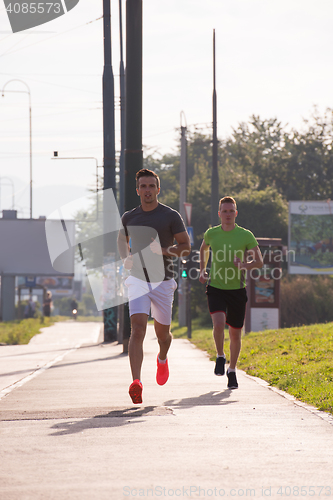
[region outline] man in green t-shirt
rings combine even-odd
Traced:
[[[228,383],[228,388],[233,389],[237,388],[236,365],[241,347],[241,332],[244,322],[247,297],[245,286],[246,282],[246,271],[263,267],[263,259],[257,242],[252,232],[237,225],[235,221],[238,214],[236,202],[232,197],[223,197],[219,203],[219,215],[222,224],[208,229],[204,235],[200,250],[200,274],[199,281],[204,284],[208,281],[206,289],[208,304],[213,324],[213,332],[217,353],[216,365],[214,371],[215,375],[224,375],[226,358],[224,352],[224,333],[225,325],[229,325],[230,349],[230,363],[227,371]],[[209,248],[211,248],[212,256],[209,278],[206,268],[209,257]]]

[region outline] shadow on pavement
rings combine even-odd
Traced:
[[[237,401],[225,401],[230,397],[231,393],[231,389],[227,389],[222,392],[211,391],[208,393],[200,395],[196,397],[191,397],[180,399],[171,400],[164,402],[164,406],[170,406],[174,408],[179,408],[200,406],[223,405],[234,403]]]
[[[130,424],[131,423],[137,423],[142,421],[140,420],[135,420],[140,417],[153,416],[163,416],[172,415],[172,410],[166,407],[148,406],[147,407],[131,408],[119,409],[95,416],[91,418],[79,421],[68,421],[54,424],[51,428],[57,431],[50,434],[52,436],[60,436],[78,433],[88,429],[106,428],[117,427]]]

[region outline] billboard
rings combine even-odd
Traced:
[[[289,256],[288,260],[289,264],[289,273],[294,274],[333,274],[333,201],[289,201],[289,243],[288,248]]]
[[[66,257],[66,266],[60,269],[56,269],[51,261],[46,234],[46,221],[41,219],[6,219],[0,218],[0,274],[7,275],[34,276],[57,276],[66,274],[70,276],[74,274],[74,248],[69,248]],[[75,220],[67,220],[62,223],[66,225],[66,230],[73,240],[75,236]],[[49,221],[49,223],[57,224],[58,221]]]

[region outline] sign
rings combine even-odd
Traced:
[[[192,247],[194,244],[194,235],[193,228],[192,226],[188,226],[187,229],[188,234],[189,234],[191,245]]]
[[[64,235],[63,237],[59,231],[53,235],[56,243],[64,240],[66,245],[63,251],[67,250],[64,260],[66,265],[61,269],[56,270],[53,266],[53,262],[50,257],[50,252],[46,232],[46,221],[41,219],[6,219],[0,218],[0,274],[22,276],[49,276],[70,275],[74,275],[74,256],[75,248],[68,245]],[[65,220],[64,223],[70,240],[75,240],[75,220]],[[62,230],[61,221],[52,221],[48,222],[60,225]]]
[[[191,224],[192,206],[192,204],[190,203],[184,202],[184,206],[186,217],[186,222],[189,227]]]
[[[325,201],[293,201],[289,202],[289,236],[288,255],[289,273],[294,274],[333,274],[333,213],[332,215],[333,203],[329,200]]]
[[[36,277],[32,276],[27,276],[29,277],[25,277],[25,284],[27,287],[27,288],[31,287],[35,287],[36,283]]]
[[[251,331],[255,332],[270,329],[279,329],[279,308],[251,308]]]

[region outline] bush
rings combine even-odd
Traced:
[[[99,315],[93,295],[87,294],[83,294],[82,296],[82,300],[79,304],[79,311],[80,315],[85,316],[95,316]]]
[[[281,328],[296,326],[330,322],[333,321],[333,281],[332,277],[319,275],[317,276],[309,276],[289,275],[281,280],[281,292],[280,294],[281,300],[280,304],[281,308]]]
[[[15,305],[15,318],[18,319],[26,319],[25,316],[25,312],[28,305],[29,300],[21,300],[20,304]],[[32,317],[35,318],[39,318],[42,316],[41,309],[41,304],[37,301],[34,303],[35,309]]]
[[[72,298],[70,297],[56,297],[52,299],[54,306],[57,310],[57,314],[61,316],[71,316],[72,314],[71,302]]]

